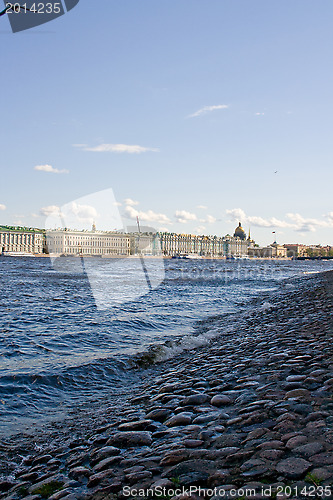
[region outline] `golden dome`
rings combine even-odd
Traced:
[[[238,237],[242,240],[246,240],[246,234],[244,230],[241,225],[241,222],[239,222],[239,224],[237,228],[236,228],[234,233],[234,237]]]

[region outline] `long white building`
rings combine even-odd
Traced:
[[[19,253],[38,254],[43,254],[44,238],[43,231],[31,228],[4,226],[0,226],[0,253],[6,254],[7,252],[21,254]]]
[[[130,240],[129,235],[114,232],[98,231],[94,229],[90,231],[83,231],[66,229],[48,230],[46,233],[46,245],[48,253],[52,254],[65,255],[102,256],[111,256],[113,255],[126,256],[130,254]]]

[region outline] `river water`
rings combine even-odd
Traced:
[[[256,299],[269,301],[270,293],[294,289],[308,274],[333,269],[333,261],[276,261],[246,260],[242,261],[204,260],[118,259],[63,259],[57,266],[47,258],[4,257],[0,259],[1,308],[0,381],[0,433],[7,435],[47,419],[60,417],[81,401],[123,391],[137,376],[137,372],[131,369],[133,357],[156,346],[160,346],[154,359],[164,359],[207,342],[211,338],[222,333],[218,318],[256,307]]]

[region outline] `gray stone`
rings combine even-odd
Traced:
[[[209,401],[210,397],[206,394],[194,394],[184,398],[184,400],[180,403],[181,405],[182,406],[194,406],[203,404]]]
[[[232,401],[230,397],[226,395],[216,395],[211,399],[210,403],[214,406],[219,407],[232,404]]]
[[[311,463],[301,458],[292,457],[283,460],[278,463],[276,467],[277,472],[288,478],[295,479],[301,478],[311,467]]]
[[[48,500],[58,500],[62,499],[72,493],[72,490],[68,488],[61,490],[52,495]],[[38,497],[39,498],[40,498],[39,494]],[[23,500],[27,500],[26,498]]]
[[[264,449],[264,450],[260,452],[259,456],[264,459],[267,460],[276,460],[280,458],[284,455],[284,451],[280,449]]]
[[[127,480],[130,485],[133,485],[141,481],[148,480],[146,479],[151,479],[153,476],[152,472],[148,471],[142,471],[138,472],[134,472],[125,476],[126,481]]]
[[[120,454],[120,449],[113,446],[106,446],[97,451],[92,457],[94,462],[100,461],[106,458],[118,455]]]
[[[204,472],[208,474],[212,474],[216,470],[216,466],[215,461],[209,460],[202,460],[188,460],[178,464],[171,468],[167,471],[162,473],[162,477],[166,477],[170,479],[173,478],[178,477],[182,475],[187,475],[193,472]]]
[[[286,391],[285,397],[288,398],[305,399],[309,399],[310,397],[310,393],[307,389],[297,388],[299,389],[294,389],[287,392]]]
[[[223,448],[231,446],[238,446],[242,439],[235,434],[225,434],[221,436],[220,436],[215,439],[214,440],[214,445],[218,448]]]
[[[141,431],[147,429],[147,428],[152,422],[152,420],[146,419],[145,420],[141,420],[137,421],[123,423],[119,425],[118,429],[121,431]]]
[[[324,447],[322,443],[318,442],[310,442],[312,443],[305,444],[301,446],[299,446],[293,449],[293,452],[297,454],[301,455],[307,458],[319,453],[324,450]]]
[[[118,456],[116,457],[110,457],[105,459],[101,461],[96,465],[95,465],[93,469],[96,473],[110,468],[111,466],[116,464],[120,462],[121,460],[122,459]]]
[[[329,465],[333,464],[333,452],[328,452],[324,453],[321,453],[311,456],[310,460],[314,465],[318,466],[322,466]]]
[[[308,442],[308,438],[306,436],[302,435],[296,435],[298,436],[291,437],[286,443],[286,448],[291,449],[293,449],[305,444],[306,443]]]
[[[76,467],[72,469],[71,469],[69,473],[69,477],[76,479],[78,479],[82,477],[89,477],[92,473],[92,471],[91,470],[86,468],[87,467]]]
[[[275,440],[271,440],[273,441],[266,441],[258,445],[257,448],[262,450],[269,449],[283,449],[284,447],[284,443],[281,441]]]
[[[173,416],[166,421],[165,424],[166,426],[171,427],[178,426],[187,425],[191,424],[192,420],[192,414],[187,412],[183,412]]]
[[[114,471],[113,469],[109,469],[98,473],[94,474],[90,476],[87,485],[88,488],[91,488],[96,486],[105,479],[110,478],[108,477],[114,476]]]
[[[156,421],[163,422],[171,415],[171,411],[167,409],[163,408],[159,408],[161,409],[155,409],[146,414],[147,419],[150,419]]]
[[[109,439],[110,444],[112,444],[121,448],[125,448],[135,446],[150,446],[152,442],[151,432],[146,431],[122,431],[124,432],[119,432]]]
[[[193,439],[185,439],[183,442],[184,446],[188,448],[196,448],[201,446],[204,442],[203,440]]]

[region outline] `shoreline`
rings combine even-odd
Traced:
[[[296,260],[291,257],[251,257],[241,258],[243,257],[228,258],[225,256],[201,256],[197,258],[174,258],[173,256],[157,255],[142,255],[144,259],[182,260],[193,261],[197,262],[199,260],[224,260],[233,262],[242,261],[242,262],[247,261],[277,261],[282,262]],[[102,255],[98,256],[90,255],[70,255],[46,254],[17,255],[6,255],[0,254],[0,257],[6,258],[10,257],[29,258],[33,257],[36,258],[61,258],[78,259],[80,258],[99,259],[141,259],[141,255]],[[324,259],[315,259],[318,260],[325,260]]]
[[[224,488],[226,499],[234,489],[257,487],[255,498],[273,498],[277,488],[297,487],[295,499],[302,488],[330,486],[333,480],[333,386],[332,333],[333,271],[304,277],[299,291],[272,295],[267,303],[253,309],[244,317],[231,316],[225,325],[224,333],[205,345],[140,371],[142,381],[130,400],[122,400],[119,395],[94,408],[73,409],[73,415],[62,422],[50,423],[31,436],[22,433],[0,442],[1,473],[5,476],[0,483],[0,498],[38,500],[49,484],[49,498],[53,500],[63,499],[103,500],[126,497],[120,493],[125,486],[134,489],[199,486],[206,491],[215,487]],[[259,494],[266,485],[272,487],[271,497]]]

